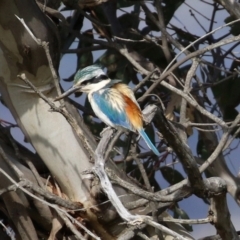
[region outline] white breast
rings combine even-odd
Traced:
[[[103,122],[109,126],[114,127],[114,126],[107,116],[103,113],[93,99],[92,94],[93,93],[89,93],[88,96],[89,101],[95,114],[96,114],[98,118],[102,120]]]

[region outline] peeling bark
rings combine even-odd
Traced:
[[[17,0],[13,1],[9,1],[5,0],[0,2],[0,90],[4,100],[15,118],[19,126],[32,144],[52,174],[56,179],[64,192],[70,199],[83,202],[87,200],[89,186],[85,186],[82,180],[81,172],[91,168],[88,157],[81,144],[76,138],[72,129],[62,115],[49,111],[49,106],[26,86],[17,76],[22,73],[25,73],[29,80],[37,87],[42,90],[48,98],[53,99],[56,95],[56,90],[53,83],[53,79],[45,53],[43,49],[35,43],[15,16],[16,15],[24,19],[26,23],[36,36],[42,40],[48,42],[54,66],[58,66],[59,57],[58,38],[52,22],[43,14],[34,1],[21,1]]]

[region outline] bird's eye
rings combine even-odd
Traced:
[[[82,85],[82,86],[90,84],[102,82],[100,81],[105,80],[109,78],[105,75],[99,75],[101,76],[94,77],[90,79],[86,80],[80,84]]]
[[[99,76],[98,76],[94,78],[93,78],[91,82],[93,83],[97,83],[103,81],[101,80],[105,80],[109,78],[105,75],[101,75]]]

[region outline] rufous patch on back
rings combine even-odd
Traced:
[[[117,89],[117,90],[123,94],[128,96],[128,95],[132,94],[132,90],[128,87],[129,86],[123,83],[117,83],[113,85],[113,88]]]
[[[136,130],[138,130],[142,128],[143,126],[142,114],[141,111],[137,105],[127,96],[123,94],[122,95],[125,102],[125,110],[127,115],[129,119],[129,121]]]
[[[116,89],[122,94],[127,96],[139,107],[134,95],[133,91],[129,88],[129,86],[123,83],[117,83],[112,86],[112,87]]]

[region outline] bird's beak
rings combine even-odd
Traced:
[[[63,98],[79,90],[80,88],[81,90],[81,86],[74,86],[68,90],[56,98],[55,97],[54,101],[58,101]]]

